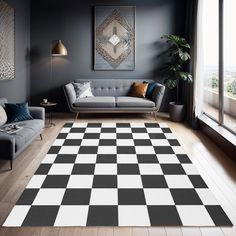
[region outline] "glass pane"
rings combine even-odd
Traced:
[[[236,0],[224,0],[224,123],[227,127],[236,132],[236,26],[235,28],[236,16],[235,12],[236,6]]]
[[[219,65],[218,61],[219,59],[219,1],[215,0],[203,0],[202,3],[202,15],[202,37],[203,43],[202,41],[203,49],[202,47],[203,59],[204,86],[203,98],[204,96],[203,106],[202,111],[209,115],[218,121],[219,119],[219,73],[218,75]]]

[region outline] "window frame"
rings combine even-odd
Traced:
[[[235,135],[236,135],[236,132],[231,129],[224,124],[224,0],[218,0],[219,2],[219,36],[218,34],[219,40],[219,57],[218,66],[219,86],[219,94],[218,99],[219,104],[218,113],[218,120],[209,114],[205,112],[202,113],[205,115],[221,126]]]

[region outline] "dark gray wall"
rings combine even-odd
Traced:
[[[101,1],[89,0],[41,0],[39,1],[31,1],[31,89],[32,103],[36,105],[44,98],[50,98],[59,103],[58,111],[65,111],[67,108],[62,88],[63,85],[77,78],[95,78],[99,79],[103,78],[107,79],[112,78],[136,78],[141,79],[154,78],[157,80],[161,80],[159,75],[157,57],[163,49],[159,43],[160,37],[164,34],[169,34],[173,33],[180,34],[184,34],[185,10],[185,0],[144,0],[146,1],[136,0],[131,1],[119,0],[114,2],[105,0]],[[136,6],[136,67],[135,71],[95,71],[92,69],[93,65],[93,5],[131,5]],[[52,41],[58,39],[62,39],[68,50],[69,55],[65,58],[53,58],[52,69],[51,71],[50,50],[50,46]],[[169,96],[167,96],[164,103],[164,109],[166,109],[165,103],[169,100]]]
[[[14,102],[23,102],[30,99],[30,59],[29,55],[30,47],[30,0],[7,0],[8,3],[15,8],[15,66],[16,72],[14,80],[0,81],[0,97],[6,97],[9,101]]]

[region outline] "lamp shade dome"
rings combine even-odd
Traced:
[[[51,53],[53,57],[54,56],[67,56],[68,54],[66,47],[64,45],[61,40],[58,40],[58,41],[53,48]]]

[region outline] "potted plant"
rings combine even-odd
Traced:
[[[176,121],[178,122],[183,120],[185,112],[185,105],[181,102],[180,97],[180,80],[188,83],[192,83],[192,75],[184,69],[185,64],[191,59],[189,52],[190,46],[187,42],[185,38],[180,37],[176,35],[165,35],[160,38],[167,40],[166,43],[170,46],[165,52],[168,58],[168,62],[164,64],[163,71],[166,77],[164,83],[167,88],[172,89],[176,88],[177,94],[176,101],[169,103],[170,117],[171,121]]]

